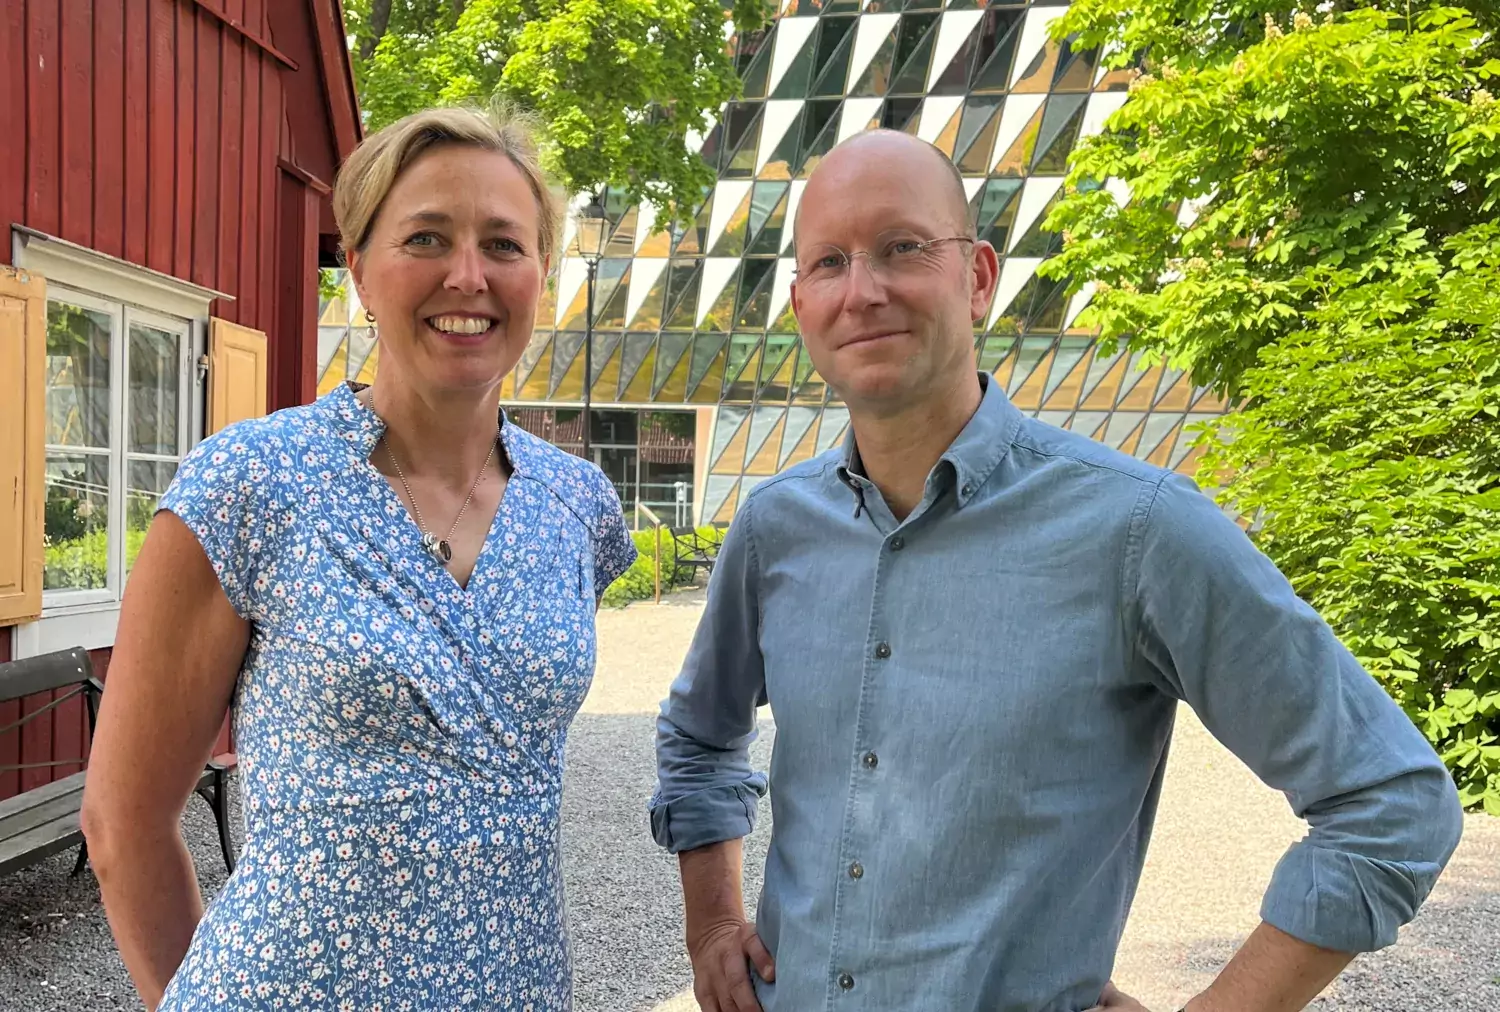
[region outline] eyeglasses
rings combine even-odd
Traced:
[[[933,265],[939,256],[941,244],[952,242],[973,243],[978,240],[968,236],[950,236],[924,240],[905,238],[888,241],[877,250],[848,253],[833,245],[812,246],[799,261],[793,272],[800,284],[821,288],[839,287],[848,279],[853,258],[864,257],[873,276],[891,279],[917,273]]]

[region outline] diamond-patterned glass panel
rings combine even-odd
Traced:
[[[694,488],[695,516],[710,521],[730,518],[748,490],[775,470],[837,448],[848,429],[848,412],[821,376],[799,337],[791,300],[791,232],[804,182],[835,144],[873,124],[926,138],[951,156],[964,180],[977,237],[992,244],[1002,260],[997,296],[975,328],[975,358],[1022,410],[1167,468],[1191,471],[1200,456],[1190,427],[1227,409],[1175,369],[1141,369],[1130,354],[1098,355],[1092,336],[1075,323],[1089,297],[1038,275],[1037,266],[1060,249],[1060,237],[1042,227],[1061,193],[1070,154],[1124,99],[1133,71],[1101,71],[1097,54],[1050,35],[1066,5],[1050,0],[786,0],[775,24],[730,42],[743,91],[706,127],[700,153],[718,176],[688,225],[657,232],[657,208],[628,206],[618,187],[604,195],[610,236],[595,279],[593,377],[584,376],[582,342],[587,323],[585,272],[570,249],[549,283],[534,338],[501,390],[507,401],[577,403],[584,393],[628,404],[670,403],[711,414],[698,423],[707,436],[695,451],[708,477]],[[372,373],[378,360],[373,350],[338,340],[338,374]]]

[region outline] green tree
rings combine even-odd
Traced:
[[[718,0],[345,0],[346,19],[362,106],[371,127],[378,127],[424,106],[506,98],[537,114],[545,128],[547,168],[569,193],[617,187],[629,203],[648,198],[675,221],[689,221],[715,177],[714,170],[689,146],[689,135],[704,132],[723,104],[737,95],[740,85],[727,33],[731,27],[744,34],[763,28],[771,13],[768,0],[734,0],[731,12]]]
[[[1252,0],[1077,0],[1056,29],[1145,71],[1103,133],[1081,144],[1071,163],[1066,195],[1046,223],[1064,236],[1064,252],[1042,270],[1097,289],[1086,317],[1108,346],[1124,345],[1182,368],[1232,398],[1238,410],[1199,437],[1208,449],[1198,479],[1256,522],[1255,535],[1263,548],[1422,728],[1452,769],[1465,803],[1500,815],[1500,233],[1500,106],[1484,87],[1500,73],[1493,11],[1415,3],[1394,12],[1359,3],[1298,7]],[[1102,181],[1122,181],[1130,197],[1122,208]]]

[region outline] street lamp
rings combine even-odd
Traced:
[[[607,222],[605,211],[597,195],[592,196],[588,205],[578,211],[577,218],[577,246],[579,254],[587,266],[587,297],[585,322],[583,416],[583,457],[592,460],[591,447],[592,344],[594,309],[594,299],[597,268],[603,249]]]

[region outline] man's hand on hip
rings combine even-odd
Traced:
[[[688,946],[694,977],[694,994],[702,1012],[762,1012],[750,981],[748,964],[752,964],[763,979],[769,982],[774,980],[774,964],[769,952],[758,936],[753,922],[723,922],[705,929]]]
[[[1127,995],[1120,991],[1111,982],[1106,984],[1104,991],[1097,1006],[1088,1012],[1108,1012],[1113,1009],[1117,1012],[1151,1012],[1146,1007]]]

